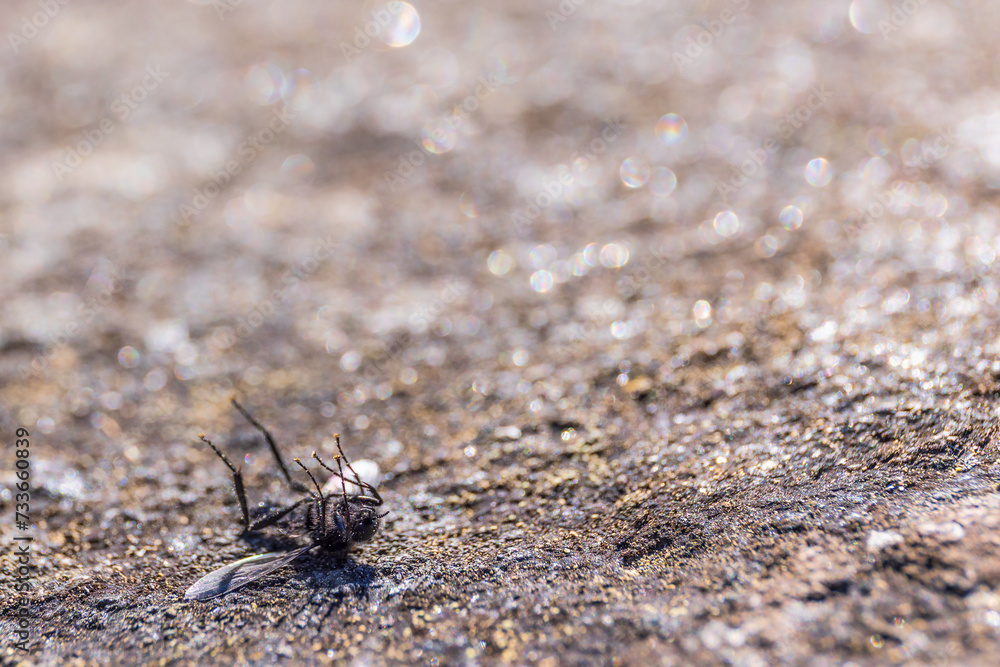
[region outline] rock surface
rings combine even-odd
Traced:
[[[0,75],[4,161],[0,190],[0,430],[4,435],[0,538],[4,581],[17,578],[16,537],[31,536],[30,593],[0,602],[3,664],[800,664],[991,664],[1000,650],[1000,500],[998,275],[999,65],[991,60],[1000,18],[987,3],[587,2],[429,3],[391,8],[315,2],[78,2],[40,19],[34,3],[4,3],[0,16],[12,33]],[[348,456],[377,463],[389,514],[376,540],[345,556],[314,552],[246,588],[205,604],[184,601],[187,586],[224,563],[304,542],[272,531],[241,537],[230,473],[196,436],[203,431],[243,468],[253,509],[294,500],[258,433],[228,405],[235,395],[273,430],[287,458],[331,453],[339,431]],[[15,526],[15,431],[30,431],[30,526]],[[25,610],[32,653],[16,650],[17,612]]]

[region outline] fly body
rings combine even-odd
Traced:
[[[306,534],[311,541],[308,545],[286,552],[275,552],[248,557],[217,569],[201,578],[186,591],[185,599],[204,601],[232,592],[288,564],[313,548],[334,552],[346,552],[353,544],[370,541],[381,527],[381,519],[386,515],[376,510],[384,503],[375,486],[361,479],[343,452],[338,433],[335,437],[338,452],[335,458],[336,470],[325,463],[314,450],[312,456],[320,466],[333,475],[325,487],[321,487],[310,470],[297,458],[293,461],[306,472],[312,482],[313,490],[294,482],[270,432],[253,418],[239,403],[233,400],[233,404],[252,425],[262,432],[284,477],[293,490],[309,493],[306,497],[261,517],[251,520],[241,471],[204,435],[199,436],[232,471],[237,500],[241,506],[243,531],[251,532],[274,526],[291,533]],[[347,488],[350,483],[358,493],[349,494]],[[345,467],[351,476],[345,476]]]

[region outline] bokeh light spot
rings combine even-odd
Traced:
[[[853,0],[848,11],[848,15],[851,25],[858,31],[865,34],[877,32],[879,20],[889,18],[890,10],[885,0]]]
[[[530,279],[531,288],[535,291],[541,293],[545,293],[550,291],[554,284],[554,279],[552,274],[546,270],[538,270],[533,273]]]
[[[297,69],[290,73],[283,81],[281,91],[281,97],[287,105],[297,110],[304,110],[310,108],[315,102],[318,96],[319,88],[319,81],[313,73],[305,69]]]
[[[134,347],[126,346],[121,348],[118,354],[118,360],[121,365],[126,368],[134,368],[139,362],[140,356],[138,351]]]
[[[457,138],[457,133],[454,127],[443,120],[437,120],[425,125],[421,133],[423,146],[429,153],[436,154],[441,154],[449,152],[454,148]]]
[[[293,154],[284,160],[281,167],[281,171],[284,176],[290,177],[298,182],[307,183],[311,182],[315,174],[315,164],[308,156],[301,154]]]
[[[670,196],[675,190],[677,186],[677,178],[675,174],[671,169],[661,166],[653,167],[650,183],[650,190],[655,196],[662,197]]]
[[[726,210],[717,214],[713,222],[713,228],[722,238],[727,238],[738,234],[740,227],[740,222],[738,216],[732,211]]]
[[[805,168],[805,178],[808,183],[816,187],[823,187],[829,184],[833,177],[832,169],[827,161],[823,158],[817,158],[810,161]]]
[[[779,215],[779,221],[783,228],[789,231],[794,231],[801,227],[804,216],[802,210],[795,206],[790,205],[783,208]]]
[[[488,268],[493,275],[501,276],[505,275],[510,271],[514,264],[513,258],[510,254],[503,250],[497,250],[491,253],[487,261]]]
[[[479,207],[475,197],[471,193],[465,192],[460,196],[459,203],[459,209],[466,217],[471,219],[479,217]]]
[[[280,68],[275,63],[263,63],[250,67],[244,78],[244,85],[251,100],[255,103],[262,106],[274,103],[281,97],[284,77]]]
[[[603,266],[607,268],[619,268],[625,265],[629,260],[629,251],[627,247],[618,243],[610,243],[603,246],[600,251],[600,261]]]
[[[406,2],[394,2],[388,3],[387,7],[393,15],[386,27],[379,35],[380,39],[389,46],[397,48],[404,47],[414,42],[421,30],[421,22],[419,14],[413,6]]]
[[[620,169],[620,177],[623,184],[627,187],[633,189],[637,189],[645,185],[649,178],[651,173],[650,165],[641,157],[630,157],[622,162]]]
[[[667,146],[672,146],[677,145],[684,141],[688,132],[688,127],[684,119],[677,114],[669,113],[660,118],[655,127],[656,136]]]
[[[711,324],[712,320],[712,308],[710,303],[705,300],[699,300],[693,305],[692,313],[696,323],[701,328],[705,328]]]

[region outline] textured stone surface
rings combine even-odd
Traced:
[[[928,2],[898,16],[874,3],[783,3],[585,2],[560,11],[554,2],[420,4],[421,32],[409,46],[346,49],[371,17],[336,3],[244,2],[217,17],[218,3],[76,2],[63,6],[33,37],[2,55],[0,219],[0,423],[4,437],[0,537],[4,579],[14,574],[13,535],[32,535],[31,656],[12,647],[13,602],[0,602],[4,664],[300,663],[399,664],[990,664],[1000,650],[1000,492],[996,416],[1000,396],[997,177],[996,8]],[[229,472],[195,437],[204,431],[245,470],[251,504],[292,500],[261,438],[227,403],[234,395],[272,428],[288,457],[330,452],[337,431],[350,457],[378,463],[389,516],[377,539],[344,558],[316,552],[236,593],[208,603],[185,603],[182,592],[200,576],[228,562],[302,542],[270,531],[241,538]],[[14,431],[31,431],[31,529],[13,527]],[[0,15],[14,33],[38,6],[11,2]],[[66,150],[94,142],[76,167]],[[684,117],[687,133],[671,131],[670,112]],[[472,99],[459,123],[449,110]]]

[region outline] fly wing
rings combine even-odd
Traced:
[[[287,552],[275,552],[248,557],[222,567],[206,575],[193,584],[185,593],[185,599],[203,601],[220,596],[238,589],[258,579],[291,562],[313,547],[313,544]]]

